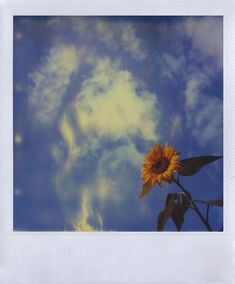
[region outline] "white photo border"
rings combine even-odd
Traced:
[[[117,0],[74,0],[70,1],[56,0],[19,0],[12,1],[2,0],[0,4],[0,173],[0,284],[55,283],[212,283],[234,283],[235,275],[235,227],[233,217],[235,217],[235,129],[234,125],[235,117],[235,58],[234,54],[235,46],[235,1],[209,0],[137,0],[133,1]],[[214,233],[201,232],[161,233],[143,233],[95,232],[91,233],[63,232],[13,232],[13,18],[17,15],[212,15],[223,16],[224,21],[224,205],[224,232]]]

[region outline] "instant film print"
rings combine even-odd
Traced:
[[[223,18],[218,16],[182,16],[127,17],[75,16],[71,17],[15,16],[14,23],[14,230],[19,231],[176,231],[223,231]]]

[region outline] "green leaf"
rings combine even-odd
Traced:
[[[142,198],[143,197],[147,194],[149,193],[152,188],[149,184],[143,184],[143,186],[141,192],[139,194],[138,198]]]
[[[178,197],[177,198],[177,193],[169,193],[167,196],[166,200],[165,209],[162,211],[160,213],[158,217],[157,224],[157,231],[163,231],[164,227],[165,224],[171,215],[175,207],[174,202]]]
[[[202,156],[198,157],[195,157],[182,160],[181,159],[182,169],[178,172],[183,176],[190,176],[195,174],[205,165],[215,161],[223,157],[221,156]]]

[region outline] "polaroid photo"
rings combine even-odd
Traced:
[[[1,3],[1,45],[0,148],[1,215],[0,220],[0,283],[200,283],[234,283],[234,196],[233,189],[235,181],[234,166],[234,77],[234,26],[235,6],[233,2],[209,1],[172,1],[165,3],[158,1],[136,1],[128,4],[123,1],[100,1],[95,5],[90,1],[51,2],[41,1],[7,1]]]

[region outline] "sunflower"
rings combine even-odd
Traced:
[[[145,159],[143,165],[142,173],[142,177],[144,184],[151,188],[157,183],[160,187],[163,180],[171,184],[173,180],[173,173],[179,171],[181,167],[181,163],[178,159],[181,154],[175,151],[173,146],[168,146],[168,144],[165,144],[164,150],[160,144],[156,144],[155,147],[150,149],[149,153],[145,155]]]

